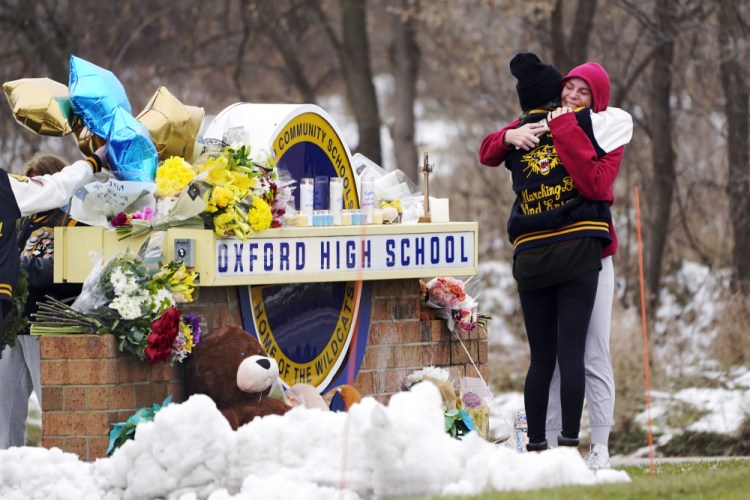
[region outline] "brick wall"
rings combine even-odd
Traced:
[[[486,331],[478,329],[472,332],[461,332],[460,339],[449,330],[444,320],[435,318],[430,308],[422,308],[419,283],[418,279],[373,281],[370,333],[363,362],[354,385],[363,395],[369,395],[386,404],[390,395],[400,391],[404,380],[411,372],[431,365],[448,369],[452,379],[456,380],[463,376],[478,377],[477,368],[486,381],[488,373],[487,368],[488,347]]]
[[[47,448],[56,447],[78,455],[88,461],[105,455],[111,424],[124,421],[138,408],[161,402],[171,393],[175,401],[184,401],[181,382],[182,374],[180,368],[163,365],[150,367],[129,354],[118,353],[115,336],[77,335],[63,336],[44,336],[40,338],[41,355],[42,405],[42,445]]]
[[[184,401],[181,366],[170,367],[165,365],[150,367],[128,354],[118,353],[114,336],[72,336],[45,336],[41,338],[43,399],[42,432],[42,445],[76,453],[83,459],[92,460],[105,455],[111,424],[124,421],[138,408],[161,402],[171,393],[175,402]],[[353,385],[365,396],[372,396],[385,404],[393,393],[400,391],[405,377],[412,372],[429,365],[447,368],[454,379],[464,376],[478,377],[466,348],[486,381],[488,348],[486,331],[461,332],[460,341],[447,327],[445,321],[432,317],[430,308],[422,308],[418,279],[374,281],[370,314],[370,333],[362,365]],[[210,329],[227,324],[241,325],[240,306],[236,287],[206,287],[200,289],[197,302],[184,309],[204,316]]]

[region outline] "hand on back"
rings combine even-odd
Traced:
[[[507,130],[504,137],[504,141],[506,145],[511,145],[527,151],[536,146],[539,142],[539,137],[550,131],[546,123],[538,122],[536,123],[529,123],[514,129]]]

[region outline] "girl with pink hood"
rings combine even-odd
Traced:
[[[599,63],[589,62],[575,68],[562,78],[561,105],[549,113],[545,121],[523,124],[518,120],[485,138],[480,149],[480,162],[489,166],[499,166],[513,149],[532,150],[539,142],[541,136],[550,132],[557,155],[571,177],[581,197],[613,203],[613,182],[619,170],[624,148],[632,136],[632,118],[625,111],[608,107],[610,92],[609,76]],[[615,392],[613,371],[609,351],[611,312],[614,290],[614,274],[611,257],[618,247],[614,226],[610,223],[609,230],[612,243],[602,248],[601,267],[596,295],[586,338],[584,359],[585,373],[585,390],[592,432],[592,447],[586,457],[587,465],[593,469],[607,467],[609,458],[607,444],[613,417]],[[561,435],[562,426],[559,365],[557,365],[550,385],[546,422],[546,438],[549,443],[569,444]],[[541,80],[523,77],[517,86],[522,107],[524,103],[524,93],[531,89],[522,86],[523,81],[532,81],[535,89],[543,94],[552,88],[541,84]],[[518,54],[525,57],[536,56],[532,54]]]

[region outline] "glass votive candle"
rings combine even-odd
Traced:
[[[349,209],[344,209],[341,213],[341,225],[347,226],[352,225],[352,211]]]
[[[295,227],[306,227],[310,225],[309,218],[307,214],[305,213],[297,213],[294,218],[293,222]]]
[[[333,217],[334,219],[333,213],[329,210],[322,210],[323,226],[332,226],[333,224]]]
[[[383,224],[383,213],[381,209],[373,209],[372,214],[372,224]]]
[[[358,209],[353,211],[353,219],[352,221],[354,225],[362,225],[366,224],[367,219],[367,215],[365,210],[361,209]]]
[[[313,212],[313,227],[322,227],[324,224],[324,215],[322,210],[316,210],[314,211]]]

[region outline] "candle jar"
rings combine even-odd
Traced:
[[[370,223],[372,219],[372,212],[374,207],[375,189],[374,179],[371,177],[366,177],[362,179],[361,185],[362,191],[360,202],[361,208],[366,217],[366,223]]]
[[[329,191],[329,206],[333,219],[333,225],[342,225],[343,193],[343,178],[337,177],[330,178]]]
[[[314,180],[311,178],[303,178],[300,180],[299,191],[299,211],[307,216],[308,220],[308,225],[313,225],[313,208],[314,186]]]

